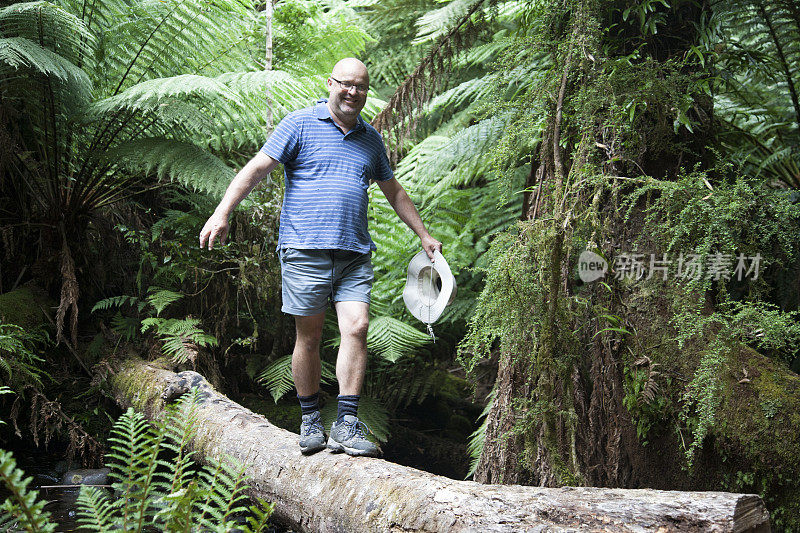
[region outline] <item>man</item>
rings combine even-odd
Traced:
[[[216,240],[223,244],[229,230],[228,219],[232,211],[254,186],[280,163],[284,164],[286,187],[281,215],[278,248],[282,272],[282,310],[295,316],[296,341],[292,357],[292,372],[302,412],[300,447],[305,455],[325,448],[326,438],[320,419],[318,400],[321,369],[319,346],[328,299],[334,303],[342,339],[335,368],[339,387],[337,420],[332,424],[327,447],[351,455],[378,456],[378,448],[366,438],[357,411],[366,366],[370,295],[373,279],[371,252],[376,249],[367,230],[367,190],[371,181],[376,181],[397,214],[419,236],[423,248],[432,260],[435,249],[441,251],[443,245],[429,234],[408,194],[393,176],[380,134],[360,117],[368,93],[369,81],[366,66],[358,59],[348,58],[337,62],[328,81],[329,97],[313,107],[294,112],[284,118],[259,152],[233,179],[220,203],[201,231],[200,246],[212,249]]]

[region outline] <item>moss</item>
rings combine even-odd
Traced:
[[[130,368],[138,364],[134,359],[122,363],[118,372],[109,378],[112,388],[119,391],[118,397],[124,398],[134,410],[145,413],[149,417],[156,411],[160,411],[163,406],[160,397],[160,391],[154,390],[153,383],[150,375],[146,372]],[[146,364],[157,367],[158,360]]]
[[[800,377],[777,362],[747,347],[741,347],[733,353],[724,377],[725,385],[716,429],[717,447],[724,458],[731,461],[733,467],[726,477],[726,489],[744,492],[756,492],[761,494],[772,514],[773,524],[777,529],[800,530],[800,456],[797,452],[800,447]]]
[[[0,322],[14,324],[29,330],[50,325],[42,309],[54,306],[53,302],[49,300],[44,292],[35,287],[23,287],[0,295]]]

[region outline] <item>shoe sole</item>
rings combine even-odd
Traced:
[[[320,443],[316,444],[312,444],[304,447],[301,444],[300,448],[303,455],[309,455],[317,452],[322,450],[326,448],[326,438]]]
[[[310,446],[306,447],[305,448],[301,447],[301,453],[304,455],[309,455],[325,449],[325,444],[321,444],[321,445]]]
[[[334,441],[327,444],[327,448],[331,450],[332,453],[339,453],[343,452],[350,456],[358,456],[379,457],[379,453],[377,451],[373,452],[366,450],[362,450],[348,447],[338,442]]]

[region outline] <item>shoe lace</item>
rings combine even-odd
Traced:
[[[307,423],[303,424],[304,434],[306,435],[311,434],[315,429],[319,432],[324,432],[324,427],[322,423],[321,419],[318,415],[317,417],[315,417]]]
[[[349,426],[348,433],[348,438],[359,437],[357,438],[366,439],[367,434],[373,433],[363,421],[357,419],[354,423],[347,425]]]

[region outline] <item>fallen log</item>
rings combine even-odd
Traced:
[[[300,454],[297,435],[279,428],[214,390],[198,373],[188,371],[177,374],[139,360],[126,360],[118,366],[115,375],[109,378],[116,399],[123,407],[132,406],[151,418],[158,417],[169,400],[196,386],[202,391],[198,409],[199,429],[192,446],[203,456],[230,455],[246,465],[253,495],[276,503],[275,517],[298,532],[401,532],[409,531],[458,532],[462,531],[609,532],[770,532],[769,517],[760,496],[717,492],[687,492],[640,489],[615,489],[580,487],[547,488],[513,485],[485,485],[474,482],[454,480],[378,459],[350,457],[325,451],[306,457]]]

